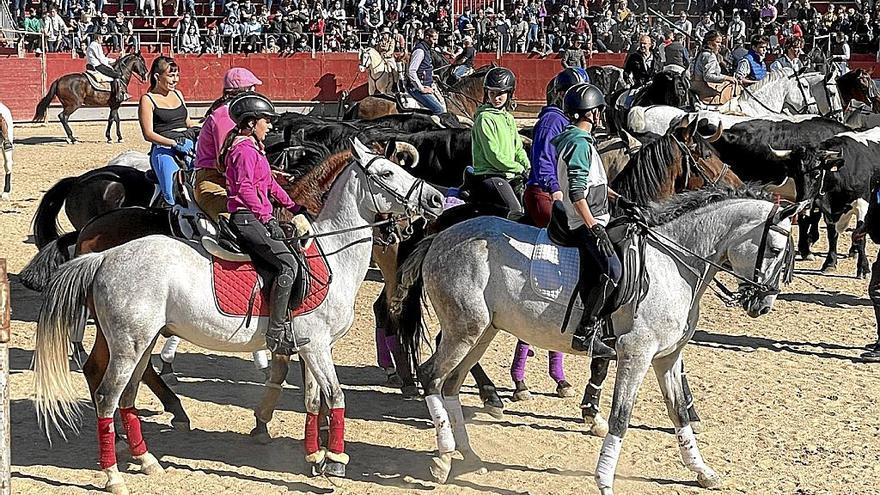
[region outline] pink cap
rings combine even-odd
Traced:
[[[251,71],[245,68],[235,67],[227,71],[224,77],[224,89],[234,89],[245,88],[256,85],[261,85],[262,81],[257,78]]]

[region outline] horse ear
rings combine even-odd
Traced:
[[[808,207],[813,201],[808,199],[798,202],[789,204],[778,209],[772,220],[772,223],[776,224],[799,213]]]
[[[385,158],[391,160],[395,154],[396,150],[396,140],[397,139],[393,138],[386,142],[384,153]]]
[[[363,163],[367,158],[371,151],[356,137],[351,140],[352,153],[359,162]]]

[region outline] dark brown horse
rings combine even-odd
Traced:
[[[477,108],[483,101],[483,78],[492,65],[488,65],[480,68],[451,85],[444,83],[443,71],[447,68],[436,71],[435,79],[438,83],[445,100],[448,112],[461,118],[471,121]],[[385,95],[374,95],[366,97],[353,105],[345,114],[345,119],[374,119],[382,116],[399,113],[397,102],[393,96]]]
[[[871,73],[863,68],[859,68],[851,71],[841,76],[837,79],[837,83],[841,101],[844,107],[847,108],[852,100],[859,101],[869,105],[874,113],[880,113],[880,94],[873,80]]]
[[[110,107],[105,135],[107,142],[111,143],[111,129],[114,122],[116,126],[117,142],[123,142],[118,111],[122,102],[115,99],[110,91],[99,91],[94,89],[84,73],[75,73],[62,76],[53,82],[48,92],[38,104],[33,121],[38,122],[45,120],[48,108],[56,95],[63,106],[63,110],[58,116],[65,131],[68,143],[75,143],[76,139],[69,125],[69,117],[80,107]],[[113,66],[121,75],[120,82],[126,89],[133,73],[142,81],[146,80],[147,70],[146,63],[141,52],[123,55]]]

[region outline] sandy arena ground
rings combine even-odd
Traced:
[[[561,400],[553,395],[555,384],[546,376],[547,354],[540,351],[530,362],[528,379],[537,400],[510,404],[502,421],[479,412],[480,402],[472,385],[462,391],[466,414],[476,413],[468,426],[474,448],[484,457],[490,473],[465,475],[443,487],[429,481],[428,467],[436,439],[423,402],[402,400],[399,392],[379,385],[385,377],[375,364],[371,304],[381,285],[367,281],[359,294],[355,327],[336,347],[337,368],[346,393],[347,415],[348,480],[307,477],[302,457],[303,408],[297,373],[293,373],[270,429],[275,441],[268,445],[257,445],[247,436],[254,424],[251,409],[262,395],[261,377],[245,354],[213,354],[183,343],[175,364],[182,382],[176,387],[193,422],[193,432],[177,432],[170,427],[170,417],[145,387],[138,397],[146,441],[168,471],[164,476],[148,477],[131,470],[124,476],[133,494],[308,493],[396,494],[411,493],[576,494],[597,492],[592,477],[602,440],[589,435],[579,420],[579,397]],[[750,320],[740,309],[728,309],[710,294],[704,298],[700,330],[686,352],[687,370],[706,429],[698,438],[704,459],[725,478],[722,493],[819,495],[880,493],[880,366],[857,362],[861,347],[875,339],[874,320],[864,281],[855,279],[853,260],[843,260],[837,274],[817,274],[820,261],[797,263],[799,278],[784,290],[770,316]],[[41,296],[21,287],[15,275],[36,252],[30,233],[30,222],[43,192],[58,180],[105,164],[108,159],[127,149],[147,150],[134,123],[126,123],[126,144],[103,144],[103,126],[75,124],[75,132],[86,142],[72,146],[63,143],[60,125],[17,129],[13,200],[0,203],[0,257],[7,257],[12,288],[11,383],[13,494],[81,493],[101,490],[104,480],[97,470],[94,420],[89,409],[80,435],[49,443],[37,424],[31,402],[33,338]],[[622,494],[702,493],[691,473],[680,462],[674,436],[653,374],[648,374],[620,458],[616,488]],[[515,340],[505,333],[497,338],[482,361],[507,401],[511,393],[508,369]],[[581,391],[586,383],[587,361],[569,358],[566,365],[569,380]],[[602,403],[602,411],[609,411],[613,370]],[[87,397],[86,381],[76,378],[83,398]]]

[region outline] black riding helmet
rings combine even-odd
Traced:
[[[484,79],[484,88],[486,91],[491,90],[501,92],[513,93],[516,88],[516,78],[512,71],[503,67],[495,67],[488,71]]]
[[[229,113],[230,117],[236,125],[240,127],[246,123],[251,119],[268,118],[272,118],[278,116],[272,103],[267,97],[255,92],[246,92],[233,99],[229,106]]]
[[[563,100],[563,112],[575,121],[578,120],[591,110],[604,108],[606,104],[604,94],[594,85],[587,83],[582,83],[572,86],[566,93]]]
[[[554,80],[554,90],[558,92],[565,92],[574,85],[587,82],[578,70],[572,68],[568,68],[557,74]]]

